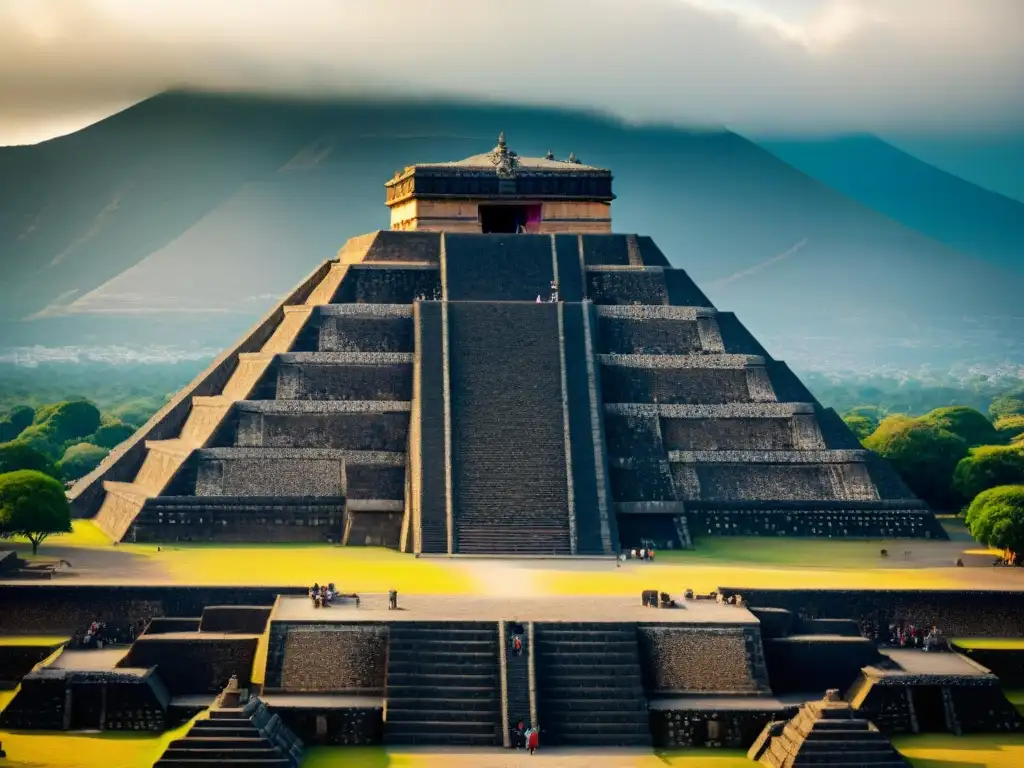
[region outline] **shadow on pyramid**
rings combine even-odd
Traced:
[[[875,768],[902,768],[910,765],[897,751],[886,736],[871,722],[858,716],[849,703],[841,699],[838,690],[828,690],[822,700],[810,702],[802,706],[796,715],[789,721],[774,721],[767,724],[748,752],[748,758],[774,768],[786,768],[804,766],[828,766],[832,768],[859,768],[866,765]]]

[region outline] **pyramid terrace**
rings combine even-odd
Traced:
[[[409,166],[385,184],[393,229],[355,237],[300,285],[258,325],[72,491],[75,511],[121,541],[336,541],[430,554],[611,555],[630,548],[688,549],[693,535],[946,537],[929,509],[910,493],[890,467],[863,448],[833,410],[821,406],[784,363],[773,358],[731,312],[717,309],[683,269],[675,268],[648,236],[612,233],[612,174],[576,159],[519,157],[501,136],[493,151],[457,162]]]

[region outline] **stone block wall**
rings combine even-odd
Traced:
[[[797,444],[797,437],[793,417],[762,418],[754,417],[734,418],[674,418],[662,419],[662,432],[667,450],[791,450],[805,447]]]
[[[0,714],[0,727],[12,730],[35,730],[60,731],[64,729],[66,697],[66,674],[56,674],[51,670],[45,670],[30,675],[23,680],[16,696]]]
[[[316,362],[283,362],[278,369],[276,400],[387,400],[410,401],[412,392],[412,365],[400,363],[384,364],[332,364]]]
[[[0,645],[0,690],[14,688],[22,678],[30,672],[34,666],[48,657],[57,649],[59,645]]]
[[[551,295],[551,283],[554,278],[554,243],[550,236],[489,234],[481,235],[447,234],[445,238],[445,298],[450,301],[534,301],[539,294],[545,302]]]
[[[124,675],[105,673],[98,683],[106,687],[106,704],[103,725],[104,730],[161,732],[167,727],[167,708],[169,697],[165,686],[157,673],[148,671],[141,675]],[[78,692],[72,689],[72,707],[76,707],[74,696]]]
[[[262,634],[265,630],[272,608],[260,606],[209,606],[203,609],[199,631],[244,634]]]
[[[307,745],[340,746],[374,746],[383,743],[383,708],[356,708],[330,709],[269,707],[271,711],[280,716],[282,722]]]
[[[858,677],[862,668],[878,661],[880,656],[874,643],[864,638],[836,638],[817,636],[793,636],[788,638],[777,638],[764,641],[764,651],[772,689],[775,694],[804,693],[818,695],[831,687],[846,691]]]
[[[657,369],[612,365],[602,365],[601,376],[603,400],[607,403],[717,404],[750,402],[750,394],[746,370],[738,368],[721,369],[698,368]]]
[[[771,465],[765,464],[737,465],[723,464],[697,464],[695,468],[699,484],[699,500],[710,501],[780,500],[808,501],[819,500],[828,500],[836,498],[828,465],[806,464]],[[689,483],[678,482],[678,487],[685,492]],[[682,470],[681,465],[673,465],[673,474]],[[686,494],[687,500],[695,498]]]
[[[638,320],[627,318],[600,316],[599,321],[599,354],[659,354],[678,355],[703,352],[703,345],[697,319],[687,321],[668,319],[652,319]]]
[[[382,693],[385,687],[388,629],[383,625],[307,624],[294,624],[286,622],[274,622],[271,627],[265,685],[267,690],[287,692],[350,693],[375,694]]]
[[[638,632],[645,683],[649,696],[660,694],[728,693],[733,694],[755,693],[760,689],[754,678],[743,628],[698,628],[639,626]]]
[[[349,463],[346,467],[346,499],[377,499],[404,500],[406,467],[397,467]]]
[[[133,527],[128,539],[140,542],[183,541],[255,542],[323,542],[328,538],[335,540],[339,537],[343,523],[345,499],[339,496],[281,498],[257,496],[162,497],[148,500]]]
[[[749,586],[744,588],[724,586],[719,589],[725,595],[740,593],[752,605],[786,608],[796,615],[814,618],[848,618],[877,627],[886,627],[891,623],[906,623],[921,626],[937,625],[947,637],[1024,637],[1024,593],[1017,592],[954,590],[772,590],[760,589]]]
[[[982,733],[1019,733],[1024,731],[1024,720],[1011,702],[1007,700],[1000,682],[989,680],[983,682],[977,681],[972,686],[966,678],[961,685],[951,686],[952,702],[957,722],[963,734]]]
[[[666,269],[664,273],[669,303],[675,306],[702,307],[710,308],[714,306],[711,302],[683,269]]]
[[[798,707],[794,706],[781,709],[770,708],[738,711],[733,710],[651,709],[650,716],[653,744],[656,748],[679,749],[710,746],[731,749],[749,749],[768,722],[782,720],[787,720],[796,715]],[[709,743],[709,722],[718,722],[720,742]]]
[[[235,444],[240,447],[261,446],[267,447],[332,448],[363,451],[382,451],[405,452],[407,444],[409,416],[408,412],[342,412],[334,408],[325,408],[322,412],[272,413],[242,411],[239,415]]]
[[[944,532],[929,510],[920,508],[919,502],[911,502],[912,506],[895,502],[822,501],[794,502],[774,500],[759,502],[744,501],[740,502],[691,501],[687,503],[688,518],[694,535],[779,536],[845,536],[865,538],[945,538]]]
[[[240,687],[248,687],[256,651],[257,638],[249,636],[219,637],[209,638],[197,632],[194,636],[174,639],[159,635],[139,638],[119,664],[118,667],[145,668],[156,666],[171,696],[221,692],[232,675],[237,675]]]
[[[259,449],[213,449],[201,453],[194,495],[202,497],[220,496],[237,497],[344,497],[343,471],[345,462],[341,457],[321,456],[298,456],[281,455],[283,450],[258,451]]]
[[[558,282],[560,300],[564,302],[581,302],[585,296],[584,268],[580,251],[579,235],[564,234],[554,235],[555,247],[555,260],[556,278]]]
[[[404,515],[403,511],[366,510],[347,509],[346,524],[343,542],[346,546],[374,546],[399,549]]]
[[[327,352],[410,353],[414,351],[411,319],[406,317],[325,316],[321,318],[318,351]]]
[[[435,266],[426,268],[396,267],[385,268],[353,264],[330,304],[354,303],[363,304],[412,304],[421,296],[431,297],[440,293],[440,270]]]
[[[578,247],[582,248],[583,259],[586,266],[631,266],[630,252],[626,235],[579,235],[580,241]]]
[[[663,269],[654,268],[596,269],[591,267],[587,271],[587,295],[597,305],[666,305],[670,303]]]
[[[955,648],[969,658],[990,670],[997,676],[1005,688],[1012,689],[1024,688],[1024,650],[1012,649],[977,649],[956,645]]]

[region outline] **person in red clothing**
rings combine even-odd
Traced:
[[[527,732],[527,747],[530,754],[532,755],[538,747],[539,739],[539,729],[536,727],[531,727]]]

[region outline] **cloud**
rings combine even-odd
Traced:
[[[1019,127],[1024,119],[1024,2],[1013,0],[521,0],[302,0],[60,0],[0,0],[0,95],[6,127],[37,123],[41,115],[80,116],[174,86],[306,96],[348,95],[450,97],[595,109],[632,121],[727,125],[762,131],[883,130],[934,128],[989,130]]]
[[[710,282],[706,285],[710,289],[718,289],[759,272],[768,267],[780,262],[801,251],[808,244],[808,238],[803,238],[788,249],[748,268]]]

